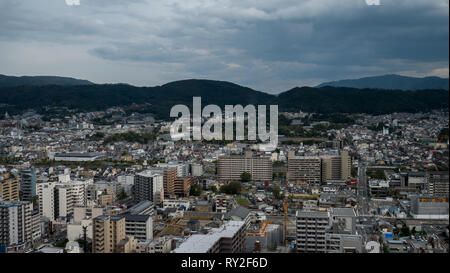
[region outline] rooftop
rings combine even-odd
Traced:
[[[173,251],[176,253],[204,253],[208,251],[220,238],[230,238],[234,236],[245,223],[244,221],[230,221],[218,228],[214,228],[207,234],[195,234],[191,236],[178,247]]]

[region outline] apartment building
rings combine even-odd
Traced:
[[[173,192],[176,197],[188,197],[189,195],[190,188],[191,182],[191,178],[187,177],[179,177],[174,180],[174,187]]]
[[[175,180],[177,179],[178,175],[178,170],[176,166],[162,165],[165,167],[158,167],[149,169],[154,173],[156,173],[162,175],[163,177],[164,198],[175,198]]]
[[[11,177],[10,178],[8,173],[7,175],[3,176],[3,180],[0,180],[0,197],[4,200],[19,200],[19,180],[15,178]]]
[[[32,242],[33,228],[32,207],[32,203],[27,201],[0,201],[0,253],[21,251],[25,248],[26,244]]]
[[[428,195],[435,197],[449,196],[449,171],[429,171],[426,175],[426,184]]]
[[[73,215],[75,205],[76,206],[86,206],[86,183],[79,181],[71,181],[73,182],[59,183],[54,182],[42,183],[37,183],[37,192],[39,199],[39,207],[40,215],[45,217],[54,222],[59,217],[65,217]]]
[[[20,200],[25,201],[32,201],[33,199],[36,195],[36,171],[33,167],[32,169],[26,169],[21,171],[20,174],[21,179],[20,182]]]
[[[325,235],[330,224],[330,212],[326,211],[297,211],[296,216],[296,221],[297,237],[296,244],[297,252],[307,252],[322,253],[326,253],[326,240]]]
[[[149,215],[139,215],[125,214],[125,232],[127,236],[132,237],[140,241],[150,240],[153,239],[153,218]]]
[[[111,216],[107,216],[103,215],[97,217],[93,219],[93,244],[92,249],[93,253],[112,253],[119,252],[119,243],[126,238],[125,225],[126,227],[125,217],[121,215]]]
[[[330,180],[347,180],[351,175],[351,157],[347,151],[341,151],[340,155],[307,156],[296,156],[292,151],[288,156],[288,177],[289,181],[294,181],[298,184],[318,185],[325,184]]]
[[[303,184],[312,185],[320,185],[321,181],[321,161],[320,157],[312,156],[295,156],[291,154],[288,158],[288,164],[287,179],[290,181],[295,181],[299,185]]]
[[[219,156],[217,166],[218,179],[222,181],[240,181],[242,173],[247,172],[251,174],[252,180],[257,181],[272,181],[272,162],[270,157],[255,157],[249,153],[244,156],[239,155]]]
[[[322,172],[322,179],[321,181],[324,185],[328,180],[344,180],[348,179],[351,175],[351,165],[352,167],[351,158],[346,150],[342,151],[341,150],[341,154],[336,156],[321,156]]]
[[[140,173],[135,176],[134,184],[135,190],[135,199],[137,202],[146,201],[151,201],[155,204],[159,204],[163,202],[164,198],[163,176],[159,173],[149,170],[147,170]]]
[[[297,211],[296,216],[296,227],[297,233],[296,246],[297,252],[320,253],[341,253],[352,252],[361,253],[363,248],[363,241],[361,236],[356,233],[356,212],[351,208],[330,208],[326,211]]]

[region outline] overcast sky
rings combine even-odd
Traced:
[[[380,6],[368,6],[364,0],[138,0],[0,0],[0,74],[13,75],[50,75],[76,77],[99,83],[112,83],[123,82],[141,86],[154,86],[177,80],[197,78],[229,81],[265,92],[278,93],[296,86],[313,86],[325,81],[394,73],[412,76],[433,75],[443,77],[449,77],[449,0],[380,0]]]

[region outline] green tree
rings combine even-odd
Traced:
[[[220,191],[221,193],[232,194],[238,194],[241,192],[242,188],[242,187],[241,183],[237,181],[233,181],[226,185],[224,185],[220,187]]]
[[[404,224],[400,230],[399,236],[410,236],[410,229],[405,225]]]
[[[202,192],[202,189],[200,185],[196,184],[192,186],[191,185],[190,191],[190,195],[193,196],[200,196]]]
[[[251,181],[251,177],[252,178],[250,173],[246,172],[243,172],[240,177],[241,178],[241,182],[243,182],[243,183]]]
[[[277,187],[274,187],[272,191],[274,195],[275,198],[281,200],[279,199],[283,199],[282,198],[280,191],[280,187],[276,186]]]

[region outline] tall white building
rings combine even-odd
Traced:
[[[51,182],[47,183],[39,183],[38,185],[39,207],[41,216],[46,217],[52,221],[56,220],[59,217],[65,217],[73,215],[75,205],[76,206],[82,206],[86,205],[86,183],[79,181],[70,181],[72,182],[60,183]]]
[[[32,203],[24,201],[0,201],[0,253],[16,251],[24,248],[32,239],[33,226],[32,209]]]

